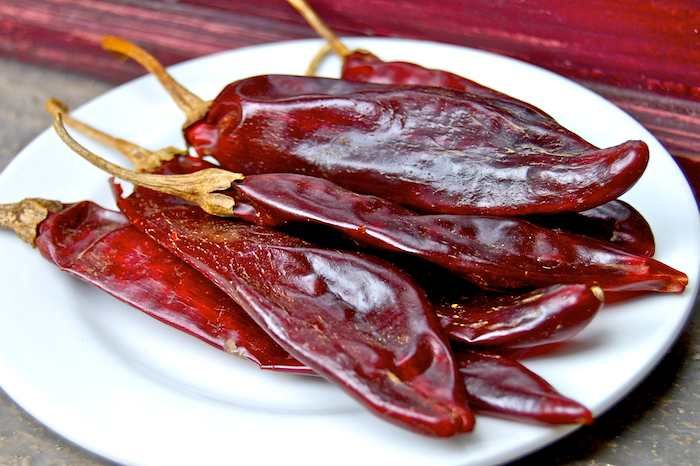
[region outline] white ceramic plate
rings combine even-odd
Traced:
[[[312,378],[265,373],[247,363],[171,329],[58,270],[8,232],[0,235],[0,385],[27,411],[57,433],[98,454],[121,463],[139,465],[250,464],[360,465],[364,464],[439,465],[491,465],[511,460],[552,442],[571,431],[572,427],[550,428],[480,417],[475,433],[448,440],[429,439],[400,429],[374,418],[332,385]],[[638,208],[651,223],[657,239],[657,258],[689,274],[691,286],[680,296],[653,296],[607,309],[562,352],[527,361],[527,365],[546,378],[562,392],[588,405],[598,416],[632,389],[655,365],[678,335],[689,313],[697,287],[700,237],[698,215],[690,190],[669,154],[646,130],[610,102],[559,76],[524,63],[487,53],[436,43],[389,39],[353,39],[348,44],[371,50],[386,59],[402,59],[457,72],[544,108],[566,126],[600,146],[610,146],[628,139],[644,139],[651,147],[651,160],[645,176],[624,198]],[[52,132],[46,131],[33,141],[0,175],[0,201],[9,202],[33,195],[67,201],[91,199],[112,207],[105,176],[66,149]],[[75,114],[100,127],[153,148],[181,143],[178,129],[184,118],[149,76],[123,85],[81,107]],[[172,67],[174,75],[202,97],[211,98],[229,81],[252,75],[270,73],[300,74],[321,42],[308,40],[271,44],[212,55]],[[324,72],[338,74],[338,62],[327,62]],[[87,145],[121,160],[117,155],[86,141]]]

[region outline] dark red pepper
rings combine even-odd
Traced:
[[[237,201],[233,211],[236,216],[256,224],[275,227],[289,223],[315,223],[338,230],[364,245],[411,254],[441,266],[484,288],[522,288],[532,286],[546,286],[558,283],[583,283],[596,284],[609,291],[629,291],[634,290],[680,292],[688,281],[684,274],[648,257],[633,255],[611,247],[600,241],[545,228],[523,220],[481,216],[419,215],[380,198],[352,193],[341,188],[326,180],[301,175],[269,174],[249,176],[226,192]],[[596,210],[550,221],[558,225],[570,224],[570,229],[576,229],[575,221],[590,218],[595,221]],[[621,231],[620,225],[611,227],[611,231]],[[604,212],[606,219],[614,216]],[[595,230],[581,225],[580,229]]]
[[[569,340],[581,330],[591,321],[603,304],[601,291],[583,285],[557,285],[523,294],[511,295],[481,295],[469,296],[450,302],[442,302],[434,306],[443,327],[454,341],[485,347],[497,347],[520,348],[553,344]]]
[[[642,141],[629,141],[613,148],[597,149],[526,106],[509,101],[433,87],[393,86],[294,76],[257,76],[229,84],[210,105],[181,90],[148,53],[118,39],[106,38],[105,48],[133,57],[157,75],[189,115],[184,138],[201,155],[213,155],[225,168],[248,174],[287,172],[324,177],[354,191],[376,195],[424,212],[463,214],[516,215],[587,210],[614,199],[629,189],[643,173],[648,159],[648,148]]]
[[[464,379],[470,403],[481,412],[508,418],[525,419],[532,419],[549,424],[591,423],[593,419],[590,411],[575,401],[561,395],[546,381],[516,361],[505,356],[474,351],[458,352],[459,370]]]
[[[423,294],[408,278],[388,264],[365,256],[315,248],[303,241],[275,231],[210,217],[196,207],[171,204],[158,193],[137,189],[130,197],[118,200],[120,208],[134,225],[210,279],[243,308],[281,346],[316,372],[339,385],[376,414],[404,427],[438,436],[448,436],[471,430],[473,422],[449,347],[441,334],[439,324]]]
[[[616,248],[636,255],[652,257],[655,251],[655,242],[652,230],[647,222],[639,212],[626,202],[619,200],[615,200],[589,210],[575,213],[568,213],[544,216],[532,216],[527,219],[537,224],[558,230],[587,236],[608,242]]]
[[[167,324],[196,337],[216,347],[246,358],[264,369],[307,374],[309,370],[276,344],[227,296],[199,273],[158,245],[147,236],[131,226],[122,214],[104,209],[87,200],[67,207],[55,202],[55,207],[42,218],[42,206],[35,200],[27,200],[17,204],[0,207],[0,211],[15,210],[18,219],[25,219],[32,215],[37,219],[26,224],[26,231],[37,236],[29,242],[35,243],[42,255],[61,269],[94,285],[122,301]]]

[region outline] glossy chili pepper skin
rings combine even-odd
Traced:
[[[517,215],[579,211],[595,207],[616,198],[632,186],[645,170],[649,150],[642,141],[630,141],[612,148],[596,149],[528,107],[512,102],[434,87],[391,86],[318,78],[267,75],[249,78],[228,85],[213,102],[205,117],[186,128],[185,139],[202,155],[213,155],[225,168],[248,175],[264,173],[297,173],[326,178],[352,191],[375,195],[423,212],[458,214]]]
[[[415,63],[396,61],[383,61],[368,51],[362,50],[356,50],[343,59],[343,65],[341,79],[350,81],[391,85],[430,86],[464,92],[480,97],[499,100],[501,104],[507,107],[511,104],[531,114],[532,118],[539,124],[560,135],[571,149],[578,146],[582,150],[592,150],[594,146],[576,134],[559,125],[550,115],[533,105],[453,73],[442,70],[426,68]]]
[[[158,245],[147,236],[131,226],[122,214],[104,209],[91,202],[80,202],[50,216],[40,224],[36,244],[43,256],[63,270],[105,291],[120,300],[169,325],[196,337],[218,348],[234,353],[255,363],[263,369],[307,374],[309,370],[276,344],[227,296],[202,275]]]
[[[445,330],[453,341],[484,347],[502,347],[519,348],[545,345],[565,341],[573,337],[590,322],[603,305],[602,296],[598,297],[587,285],[556,285],[551,287],[517,295],[477,295],[464,298],[458,301],[435,304],[435,310]]]
[[[459,352],[457,357],[460,367],[460,373],[464,379],[470,403],[481,412],[503,417],[521,420],[532,420],[549,424],[589,424],[593,420],[591,412],[579,403],[560,394],[550,384],[518,362],[505,356],[475,351]]]
[[[301,240],[275,231],[206,215],[196,207],[169,202],[168,196],[138,188],[130,197],[117,201],[131,222],[175,255],[202,273],[235,301],[283,348],[317,373],[339,385],[376,414],[403,427],[436,436],[448,436],[473,429],[473,416],[467,407],[462,382],[457,375],[454,360],[437,320],[424,295],[404,274],[386,263],[366,256],[316,248]]]
[[[537,107],[499,92],[456,74],[441,70],[429,69],[413,63],[393,61],[387,62],[364,50],[357,50],[343,59],[342,79],[353,81],[397,85],[433,86],[467,92],[479,96],[499,99],[528,109],[539,116],[542,125],[549,125],[553,130],[558,125],[552,117]],[[624,201],[615,200],[589,210],[573,214],[563,214],[559,216],[544,216],[531,220],[539,224],[612,242],[618,248],[631,253],[652,257],[654,252],[654,239],[650,227],[641,214]],[[578,142],[582,150],[589,150],[595,148],[589,143],[561,126],[559,131],[573,143]]]
[[[650,258],[626,253],[597,240],[552,230],[518,218],[445,215],[420,215],[381,198],[353,193],[325,179],[293,174],[251,175],[233,186],[229,193],[237,202],[234,211],[237,217],[259,225],[275,227],[289,223],[316,223],[339,231],[363,245],[413,255],[449,270],[483,288],[498,289],[540,287],[564,283],[598,285],[607,291],[642,291],[681,292],[688,281],[684,274]]]
[[[615,200],[595,208],[580,212],[541,216],[534,216],[527,218],[534,223],[558,230],[587,236],[608,242],[616,248],[636,255],[652,257],[655,251],[655,242],[653,233],[650,226],[641,214],[629,204],[620,200]]]

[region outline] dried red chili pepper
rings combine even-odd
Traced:
[[[655,242],[652,230],[642,215],[632,206],[622,200],[615,200],[589,210],[575,213],[567,213],[544,216],[532,216],[527,219],[533,222],[554,229],[596,238],[608,242],[616,248],[637,255],[652,257],[655,251]]]
[[[293,76],[261,76],[245,79],[228,85],[210,105],[185,91],[146,52],[118,39],[106,38],[104,48],[127,55],[141,63],[161,80],[189,117],[184,138],[202,155],[213,155],[225,168],[249,174],[288,172],[324,177],[354,191],[376,195],[422,211],[441,213],[473,213],[495,215],[549,213],[586,210],[613,200],[630,188],[643,173],[648,159],[648,149],[642,141],[629,141],[613,148],[597,149],[563,132],[560,126],[544,120],[528,108],[513,103],[435,87],[392,86]]]
[[[556,285],[551,287],[523,294],[511,295],[478,295],[465,297],[457,301],[440,303],[433,306],[444,328],[452,340],[485,347],[497,347],[520,348],[553,344],[570,339],[587,325],[602,306],[602,293],[585,285]]]
[[[214,168],[200,171],[185,178],[181,176],[158,176],[131,172],[101,159],[72,140],[58,122],[54,126],[63,140],[77,153],[103,170],[137,184],[180,197],[199,205],[207,212],[221,216],[234,216],[259,225],[276,227],[290,222],[317,223],[337,230],[365,245],[410,254],[439,265],[484,288],[493,289],[521,288],[566,283],[580,283],[595,284],[607,291],[644,291],[681,292],[687,283],[687,276],[651,258],[629,254],[596,240],[547,229],[523,220],[480,216],[433,215],[421,216],[381,198],[356,194],[338,187],[328,180],[301,175],[283,174],[252,175],[237,183],[244,176]]]
[[[687,281],[685,275],[650,258],[628,254],[599,241],[544,228],[524,220],[477,216],[419,215],[379,198],[356,194],[338,187],[326,180],[302,175],[269,174],[250,176],[232,185],[226,193],[236,200],[233,215],[255,224],[275,227],[290,223],[315,223],[336,229],[364,245],[411,254],[441,266],[482,287],[493,289],[551,285],[557,283],[595,283],[607,290],[682,291]]]
[[[42,255],[61,269],[94,285],[122,301],[167,324],[196,337],[216,347],[243,357],[255,363],[263,369],[308,374],[310,370],[294,359],[274,342],[226,295],[199,273],[158,245],[147,236],[131,226],[122,214],[104,209],[87,201],[65,206],[57,202],[28,199],[16,204],[0,205],[0,226],[14,229],[29,243],[37,246]]]
[[[457,360],[460,366],[460,373],[464,378],[470,403],[481,412],[509,418],[524,419],[532,419],[549,424],[591,423],[593,419],[590,411],[575,401],[561,395],[546,381],[515,360],[499,355],[474,351],[458,352]]]

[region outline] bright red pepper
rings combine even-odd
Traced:
[[[511,295],[483,295],[467,296],[459,300],[447,301],[434,306],[444,328],[452,340],[482,347],[497,347],[520,348],[553,344],[569,340],[587,325],[602,306],[602,293],[585,285],[556,285],[551,287],[523,294]]]
[[[481,412],[509,418],[524,419],[531,419],[550,424],[564,424],[579,423],[588,424],[592,422],[592,415],[590,411],[575,401],[561,395],[546,381],[516,361],[504,356],[475,351],[459,352],[458,360],[460,367],[460,373],[464,379],[470,401]]]
[[[639,212],[626,202],[619,200],[615,200],[586,211],[545,216],[534,216],[527,219],[537,224],[558,230],[587,236],[608,242],[616,248],[632,254],[643,256],[652,257],[655,251],[655,242],[652,230],[647,222]]]
[[[91,202],[84,201],[68,206],[55,205],[54,211],[27,224],[27,231],[35,231],[36,239],[32,239],[43,256],[61,269],[94,285],[122,301],[167,324],[194,336],[216,347],[246,358],[264,369],[308,374],[307,369],[276,344],[227,296],[199,273],[158,245],[147,236],[131,226],[122,214],[104,209]],[[12,208],[20,214],[16,218],[26,218],[34,212],[41,213],[41,206],[30,200],[11,206],[0,206],[0,211]]]

